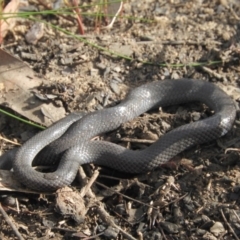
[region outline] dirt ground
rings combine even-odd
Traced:
[[[27,43],[26,34],[33,24],[30,20],[19,20],[14,31],[9,32],[3,43],[3,48],[30,65],[39,77],[45,79],[39,89],[39,94],[54,96],[50,101],[62,108],[67,113],[78,111],[91,112],[114,105],[123,99],[130,89],[147,82],[166,79],[193,78],[213,82],[234,98],[238,107],[240,94],[239,86],[240,72],[239,58],[240,54],[240,8],[238,0],[186,1],[180,0],[146,0],[142,1],[130,0],[124,3],[123,11],[111,29],[106,29],[104,20],[96,28],[95,18],[90,15],[82,15],[85,31],[84,36],[78,35],[79,29],[74,15],[67,18],[60,15],[43,15],[39,18],[79,36],[82,40],[77,39],[45,24],[43,36],[34,44]],[[195,147],[183,152],[169,163],[154,171],[138,176],[127,175],[116,171],[91,165],[80,171],[78,179],[84,179],[83,183],[75,182],[71,188],[65,188],[55,193],[47,195],[1,192],[1,202],[11,220],[16,226],[24,239],[168,239],[207,239],[240,239],[240,171],[239,150],[240,140],[239,121],[237,116],[236,122],[231,132],[218,140]],[[133,121],[125,124],[115,131],[104,135],[101,139],[118,143],[131,149],[144,149],[166,132],[178,126],[207,117],[210,111],[203,105],[194,103],[180,106],[175,106],[144,114]],[[23,143],[38,130],[3,115],[1,115],[1,135],[8,139]],[[0,214],[0,239],[18,239],[4,217]],[[37,1],[30,1],[27,7],[42,10],[47,8]],[[2,153],[15,146],[0,139]],[[92,7],[87,7],[82,11],[90,13],[97,10]],[[93,182],[91,188],[86,188],[86,178]],[[113,55],[102,48],[126,56]],[[91,1],[83,1],[84,5],[94,3]]]

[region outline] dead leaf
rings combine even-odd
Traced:
[[[7,34],[8,30],[12,30],[14,27],[16,22],[16,18],[12,17],[6,19],[2,19],[2,17],[1,16],[0,25],[0,44],[5,35]],[[6,14],[5,16],[3,15],[3,17],[8,17],[8,15],[7,14],[12,13],[16,13],[19,7],[20,0],[11,0],[6,6],[3,11],[3,14]]]
[[[30,120],[43,125],[48,126],[65,116],[65,109],[62,107],[57,107],[51,103],[47,103],[42,101],[34,95],[34,91],[46,80],[38,78],[35,74],[27,65],[9,54],[0,49],[0,104],[4,106],[8,107],[22,115]],[[44,108],[49,114],[46,116],[42,113]]]

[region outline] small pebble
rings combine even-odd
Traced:
[[[14,207],[16,204],[16,199],[15,198],[11,196],[6,196],[8,197],[4,198],[4,202],[3,200],[4,205],[10,206]]]
[[[39,23],[35,23],[27,33],[25,37],[27,42],[31,44],[35,44],[39,41],[38,40],[42,38],[44,33],[44,25],[45,24],[37,22]]]
[[[116,239],[119,233],[119,229],[115,228],[114,228],[111,226],[109,226],[104,232],[104,236],[105,236],[110,239]]]
[[[193,111],[192,116],[193,121],[197,121],[200,120],[201,116],[202,115],[198,112],[194,112]]]
[[[179,225],[169,222],[165,221],[166,222],[162,222],[161,225],[164,230],[166,230],[166,232],[173,234],[173,233],[175,234],[179,232]]]
[[[225,232],[225,229],[222,223],[220,222],[215,222],[215,224],[210,228],[210,232],[214,234],[216,236],[220,235],[221,233]]]
[[[114,93],[119,94],[120,92],[119,86],[118,85],[115,81],[111,81],[110,86],[111,89]]]

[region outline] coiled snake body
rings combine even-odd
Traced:
[[[165,162],[184,150],[189,147],[216,139],[224,135],[230,130],[235,119],[236,111],[235,105],[232,99],[224,92],[212,83],[190,79],[181,79],[179,80],[172,80],[158,81],[146,84],[136,88],[129,93],[125,100],[116,106],[90,113],[82,117],[80,114],[71,114],[44,131],[39,133],[24,144],[18,151],[14,160],[13,167],[15,175],[19,181],[28,187],[40,191],[52,191],[69,184],[73,181],[78,170],[79,165],[92,162],[101,165],[113,168],[120,171],[131,173],[140,173],[151,170]],[[166,134],[149,147],[144,150],[138,151],[133,151],[122,147],[112,143],[100,141],[90,141],[91,138],[105,132],[111,131],[117,128],[123,123],[132,119],[149,110],[162,106],[175,105],[195,101],[204,103],[214,111],[214,115],[208,118],[179,127]],[[38,163],[43,164],[52,163],[50,155],[62,154],[60,162],[56,171],[51,173],[42,173],[37,171],[32,168],[32,164],[33,160],[42,149],[44,158],[39,158]],[[46,157],[49,153],[49,159]]]

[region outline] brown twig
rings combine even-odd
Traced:
[[[97,211],[101,219],[110,226],[119,230],[126,239],[134,240],[138,240],[136,239],[126,232],[124,230],[114,223],[114,222],[111,218],[111,217],[105,210],[102,204],[103,203],[97,203]],[[87,184],[81,192],[81,196],[83,196],[83,194],[87,193],[88,189],[90,189],[90,188],[95,181],[99,174],[99,171],[96,170],[91,178]],[[94,193],[92,193],[94,198],[96,199],[96,197]],[[91,239],[90,237],[89,239]]]
[[[228,151],[233,151],[240,152],[240,149],[238,148],[227,148],[224,153],[226,154]]]
[[[239,21],[240,19],[240,18],[237,14],[232,7],[230,7],[230,11],[236,20]]]
[[[0,139],[6,142],[19,146],[21,146],[21,144],[15,142],[5,138],[0,135]]]
[[[119,192],[112,189],[103,184],[100,183],[96,181],[95,183],[100,186],[106,189],[108,189],[113,192],[122,196],[125,198],[138,203],[142,205],[150,207],[150,205],[141,201],[135,199],[121,193],[119,193]]]
[[[215,77],[220,80],[223,79],[225,79],[225,77],[220,74],[219,74],[207,67],[203,66],[202,69],[203,70],[209,74]]]
[[[235,210],[233,210],[233,212],[237,219],[240,224],[240,219]]]
[[[5,211],[2,207],[1,202],[0,205],[0,211],[3,216],[8,224],[10,225],[13,231],[19,240],[24,240],[24,238],[23,238],[18,230],[14,224]]]
[[[236,234],[228,222],[222,210],[222,208],[220,211],[225,223],[228,227],[230,231],[231,231],[234,236],[236,240],[239,240],[238,236]]]
[[[124,138],[119,139],[124,142],[140,143],[144,143],[151,144],[157,141],[153,140],[144,139],[140,139],[128,138],[126,137]]]
[[[92,191],[91,188],[92,184],[94,183],[97,178],[99,174],[99,171],[97,170],[95,170],[94,173],[90,179],[81,190],[80,193],[80,194],[83,198],[86,194],[86,193],[90,192],[88,193],[91,194],[91,197],[95,197],[95,196]],[[86,179],[87,178],[84,172],[85,178],[83,179]],[[83,176],[83,173],[81,173],[81,176]]]
[[[79,8],[77,4],[77,1],[76,0],[72,0],[72,4],[74,7],[73,11],[74,10],[76,12],[77,16],[77,22],[79,27],[79,31],[81,35],[84,35],[85,31],[84,33],[84,27],[82,22],[81,15]]]
[[[110,226],[119,230],[125,238],[125,239],[134,240],[138,240],[132,236],[125,231],[117,225],[114,222],[111,218],[111,217],[105,210],[103,206],[103,204],[99,204],[101,205],[97,206],[97,211],[101,219]]]
[[[201,42],[189,40],[187,40],[181,41],[183,40],[175,41],[170,40],[168,41],[160,41],[160,42],[158,41],[159,44],[168,45],[174,45],[172,46],[181,45],[193,45],[204,46],[212,44],[212,45],[216,44],[214,45],[222,45],[222,43],[217,41],[213,41],[205,42],[207,41]],[[158,42],[152,39],[148,39],[150,40],[140,41],[135,42],[139,45],[146,44],[148,44],[156,43]]]
[[[90,187],[88,190],[89,191],[85,191],[85,189],[88,182],[88,178],[85,173],[81,165],[78,170],[78,174],[77,177],[80,184],[81,191],[80,193],[82,197],[85,197],[81,194],[84,194],[81,192],[84,192],[84,190],[86,195],[91,198],[95,198],[95,195]]]
[[[2,26],[1,28],[2,25],[0,20],[0,45],[1,45],[3,41],[2,30]],[[4,2],[1,2],[0,0],[0,13],[2,13],[4,8]]]
[[[118,11],[117,11],[112,20],[111,23],[106,26],[105,29],[111,29],[112,28],[115,21],[118,15],[122,12],[123,7],[123,3],[121,0],[120,5]]]
[[[158,227],[158,228],[160,231],[164,239],[164,240],[168,240],[167,239],[163,230],[161,226],[160,227],[160,223]]]

